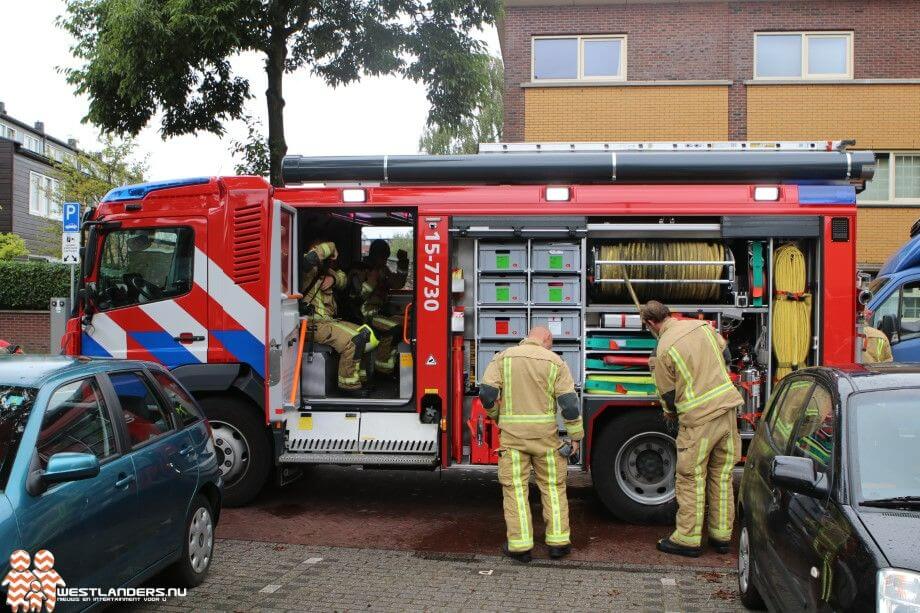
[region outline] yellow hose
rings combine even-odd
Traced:
[[[774,279],[775,299],[773,307],[772,338],[773,349],[777,362],[775,378],[778,381],[806,363],[811,343],[811,314],[812,296],[806,292],[806,266],[804,254],[794,243],[787,243],[774,252]]]
[[[643,242],[633,241],[600,246],[599,259],[604,260],[638,261],[645,260],[672,261],[725,261],[725,247],[720,243],[693,241],[673,241]],[[718,301],[723,287],[716,283],[648,283],[634,282],[633,286],[640,301],[656,299],[666,303],[684,302],[693,304]],[[629,264],[627,271],[630,279],[667,279],[682,280],[695,279],[718,280],[723,276],[724,265],[706,265],[700,266],[675,264],[653,265],[643,265]],[[602,298],[613,303],[630,301],[625,283],[600,283],[597,287]],[[624,279],[623,265],[600,265],[600,279]]]

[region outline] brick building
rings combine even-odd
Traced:
[[[801,140],[856,139],[858,147],[881,153],[876,177],[860,197],[858,233],[860,264],[875,268],[906,239],[909,227],[920,215],[920,3],[915,0],[716,1],[698,0],[505,0],[505,15],[498,29],[505,66],[505,142],[610,141]]]
[[[61,218],[61,187],[54,169],[54,163],[69,159],[73,160],[77,152],[76,141],[72,139],[66,141],[55,138],[45,133],[44,124],[40,122],[30,125],[7,114],[5,104],[0,101],[0,232],[13,232],[23,237],[30,252],[38,250],[48,242],[48,225]]]

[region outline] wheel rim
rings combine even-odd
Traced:
[[[190,523],[188,538],[188,552],[190,567],[198,574],[204,572],[210,564],[213,547],[213,524],[210,512],[206,507],[199,507],[195,512]]]
[[[615,473],[618,485],[625,494],[634,501],[644,505],[656,505],[669,502],[675,498],[674,473],[676,465],[676,449],[675,440],[667,434],[658,432],[644,432],[633,436],[618,450],[615,460]]]
[[[226,486],[230,486],[242,479],[248,469],[250,454],[249,444],[239,429],[231,424],[219,420],[210,422],[212,430],[214,443],[220,472]]]
[[[746,527],[742,527],[739,539],[738,568],[738,575],[739,589],[741,593],[747,593],[750,583],[750,551],[748,531]]]

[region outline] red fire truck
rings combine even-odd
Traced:
[[[659,298],[681,316],[706,319],[729,339],[733,376],[747,399],[738,416],[748,438],[780,368],[854,362],[857,331],[855,193],[873,172],[873,154],[838,149],[836,143],[616,143],[577,145],[494,145],[474,156],[287,157],[284,166],[285,188],[273,188],[258,176],[187,179],[116,188],[87,217],[79,302],[64,342],[68,353],[158,361],[168,366],[200,401],[210,418],[226,484],[226,504],[249,502],[270,478],[288,483],[307,463],[429,469],[496,464],[499,434],[476,400],[476,383],[494,353],[520,340],[531,325],[547,325],[578,384],[587,439],[579,468],[590,471],[599,497],[613,513],[629,521],[667,520],[674,509],[675,434],[663,423],[646,361],[655,342],[639,322],[624,283],[630,278],[640,299]],[[335,241],[341,270],[359,267],[369,242],[381,238],[410,253],[411,271],[406,287],[389,291],[387,310],[400,321],[396,374],[373,373],[373,350],[364,354],[371,380],[366,397],[345,396],[336,385],[337,354],[331,347],[310,341],[310,316],[301,315],[299,282],[305,249],[319,241]],[[800,265],[801,288],[789,288],[787,254]],[[361,323],[348,294],[338,299],[343,318]],[[796,300],[795,316],[774,307],[782,300]]]

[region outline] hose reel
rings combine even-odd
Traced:
[[[597,297],[609,303],[630,302],[625,281],[624,267],[640,301],[657,299],[667,303],[680,303],[693,304],[718,302],[725,292],[733,289],[735,274],[735,261],[732,252],[723,243],[703,241],[628,241],[594,246],[594,282]]]

